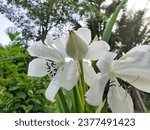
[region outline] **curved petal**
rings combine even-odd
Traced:
[[[93,60],[97,60],[101,58],[101,55],[105,52],[109,51],[110,47],[105,41],[96,41],[92,42],[89,46],[89,48],[88,52],[85,57],[87,59]]]
[[[91,41],[91,31],[87,28],[80,28],[75,32],[82,37],[83,37],[87,44],[89,44]]]
[[[129,51],[126,53],[129,53],[135,51],[142,50],[150,52],[150,45],[139,45],[133,48]]]
[[[46,90],[45,95],[48,100],[52,102],[55,102],[55,97],[57,93],[60,88],[60,86],[59,85],[55,85],[55,83],[50,83],[50,84]]]
[[[62,57],[63,58],[67,57],[66,48],[66,44],[68,40],[68,36],[64,37],[58,38],[55,40],[54,39],[54,44],[53,45],[58,51]]]
[[[133,68],[129,68],[125,70],[121,70],[117,72],[118,74],[118,76],[117,77],[127,82],[132,85],[138,89],[143,91],[148,92],[150,93],[150,72],[146,69],[135,68],[137,67]]]
[[[94,71],[93,67],[88,64],[89,63],[83,62],[83,66],[84,76],[84,80],[87,85],[92,86],[97,78],[96,72]]]
[[[55,95],[56,95],[58,91],[61,86],[62,76],[62,68],[58,69],[58,70],[55,76],[50,83],[47,89],[46,90],[45,95],[47,99],[53,102],[55,101]]]
[[[117,60],[113,62],[112,69],[116,71],[116,73],[119,73],[123,71],[124,73],[127,69],[127,72],[129,68],[131,71],[133,67],[133,69],[146,70],[150,70],[150,53],[146,51],[146,53],[144,50],[144,52],[139,51],[133,54],[132,52],[132,55],[130,55],[125,58],[125,56],[122,60],[118,60],[117,62]]]
[[[33,60],[29,63],[28,72],[28,74],[29,76],[42,77],[48,74],[47,69],[46,62],[47,61],[41,58],[37,58]]]
[[[28,51],[31,56],[35,56],[43,58],[52,60],[58,62],[56,61],[60,61],[62,59],[60,55],[59,54],[56,49],[52,48],[49,47],[45,45],[40,41],[35,43],[30,47],[29,46]]]
[[[150,55],[149,51],[148,50],[148,49],[146,49],[146,44],[145,46],[141,46],[135,47],[129,51],[118,60],[121,61],[129,61],[127,62],[135,61],[141,58],[141,59],[146,56]],[[149,48],[150,48],[150,47],[147,47]],[[148,46],[150,45],[147,45]]]
[[[62,87],[66,89],[67,90],[69,90],[73,88],[77,82],[78,78],[77,71],[78,73],[77,68],[76,62],[75,64],[74,61],[71,61],[71,62],[66,63],[58,69],[58,70],[55,76],[52,80],[50,84],[47,89],[45,94],[47,99],[53,102],[55,101],[55,96],[57,93],[60,87]]]
[[[77,83],[78,79],[78,65],[77,61],[69,61],[71,62],[66,62],[64,65],[63,71],[62,74],[62,79],[61,86],[67,90],[71,90]]]
[[[133,103],[133,102],[129,94],[121,87],[119,87],[119,84],[117,80],[115,80],[115,86],[112,86],[109,90],[107,98],[108,99],[108,103],[113,113],[132,113],[134,112]]]
[[[90,87],[90,88],[86,93],[85,95],[87,103],[91,104],[89,105],[97,106],[101,104],[102,102],[103,95],[104,91],[104,89],[109,79],[109,77],[107,76],[101,76],[101,78],[100,79],[95,81],[95,83],[91,86]]]
[[[145,50],[149,52],[150,52],[150,45],[140,45],[134,48],[136,49],[140,49]]]
[[[54,44],[55,37],[54,37],[51,35],[47,35],[45,41],[44,42],[47,46],[52,47],[53,42]]]
[[[99,69],[102,73],[103,74],[104,74],[108,73],[114,58],[115,58],[117,54],[112,52],[106,52],[104,53],[103,53],[101,57],[98,61],[97,64],[96,64]]]
[[[150,72],[149,74],[150,68],[150,53],[146,51],[138,51],[134,52],[136,54],[134,58],[134,56],[129,56],[122,60],[116,61],[116,62],[112,68],[114,71],[115,69],[116,76],[129,83],[135,87],[141,90],[146,92],[150,92]]]

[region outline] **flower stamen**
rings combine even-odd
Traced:
[[[57,64],[53,61],[49,60],[48,59],[46,63],[47,67],[47,71],[51,77],[54,77],[55,76],[58,69],[58,68]]]

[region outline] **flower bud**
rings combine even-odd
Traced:
[[[67,44],[66,49],[68,56],[69,56],[74,59],[83,59],[87,53],[88,51],[88,46],[89,42],[88,44],[85,39],[80,35],[79,35],[77,31],[69,31],[69,38]]]

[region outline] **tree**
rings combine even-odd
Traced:
[[[23,36],[26,40],[34,39],[35,40],[40,40],[44,41],[45,38],[48,32],[54,27],[55,27],[59,28],[59,32],[67,23],[67,22],[72,20],[73,18],[73,13],[76,12],[76,5],[78,1],[76,0],[30,0],[6,0],[7,2],[8,3],[0,1],[0,12],[2,13],[19,28],[20,28]]]
[[[132,14],[127,13],[127,12],[125,9],[120,20],[118,21],[117,22],[116,29],[111,38],[110,42],[112,46],[115,46],[112,48],[117,48],[121,55],[122,52],[126,52],[132,48],[137,45],[144,44],[149,44],[150,40],[150,32],[149,27],[150,21],[144,19],[144,16],[145,12],[140,10]]]
[[[107,22],[106,22],[111,15],[119,4],[121,2],[119,1],[111,1],[110,5],[106,5],[105,0],[88,0],[88,4],[84,5],[86,7],[84,8],[89,8],[90,11],[88,12],[89,14],[89,16],[87,20],[87,23],[88,29],[89,27],[92,33],[92,38],[94,38],[96,36],[100,37],[101,36],[102,36],[104,30]]]
[[[87,22],[87,26],[91,29],[93,35],[92,38],[96,36],[94,35],[100,36],[105,28],[106,20],[113,12],[120,1],[116,2],[117,1],[113,1],[110,5],[106,7],[102,4],[106,1],[104,0],[93,0],[81,1],[83,2],[76,0],[34,0],[30,1],[26,0],[5,0],[8,2],[0,1],[0,12],[4,14],[7,18],[15,24],[17,28],[19,28],[22,33],[22,35],[25,39],[27,41],[32,39],[36,40],[40,40],[44,41],[45,38],[49,31],[57,28],[57,33],[58,31],[60,35],[61,34],[61,30],[66,26],[71,24],[72,28],[77,29],[81,26],[79,22],[80,21],[84,22],[86,21]],[[15,29],[13,29],[9,28],[7,32],[10,32]]]

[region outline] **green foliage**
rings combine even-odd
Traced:
[[[123,7],[127,1],[128,0],[122,0],[122,1],[116,9],[112,16],[108,22],[106,27],[103,33],[103,37],[102,35],[103,41],[104,39],[107,43],[109,41],[112,30],[113,27],[116,21],[118,15],[120,11]]]
[[[15,40],[16,38],[16,37],[21,33],[17,32],[14,34],[7,32],[9,33],[7,33],[11,41]]]
[[[86,20],[88,28],[91,30],[92,34],[92,40],[97,34],[98,38],[101,37],[106,26],[106,22],[111,15],[116,9],[120,2],[121,1],[116,1],[110,0],[111,4],[109,4],[109,5],[105,3],[107,1],[103,0],[88,0],[84,2],[81,5],[83,6],[83,10],[81,10],[82,14],[85,15],[86,13],[87,17],[87,20]]]
[[[49,82],[49,79],[45,77],[40,79],[38,78],[34,78],[27,76],[28,63],[31,61],[31,57],[28,54],[22,43],[14,43],[5,47],[1,46],[0,47],[0,112],[53,112],[54,110],[54,105],[52,104],[47,100],[46,99],[44,94]],[[14,39],[15,39],[17,35],[13,34],[9,35]]]

